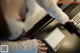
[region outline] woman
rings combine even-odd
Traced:
[[[2,30],[3,34],[3,36],[1,32],[0,34],[0,38],[2,38],[0,42],[1,45],[8,45],[9,47],[9,53],[37,53],[39,51],[43,52],[42,53],[46,52],[47,48],[45,47],[45,43],[43,43],[39,40],[34,39],[32,40],[28,39],[24,41],[16,41],[14,42],[9,40],[13,40],[17,39],[23,30],[24,24],[24,22],[22,22],[22,15],[21,17],[20,13],[22,10],[20,9],[24,9],[25,4],[24,6],[25,0],[1,0],[0,3],[1,1],[0,5],[1,9],[0,10],[1,10],[1,14],[0,19],[1,17],[0,21],[2,21],[2,23],[0,22],[2,25],[2,27],[0,27],[0,28],[5,27],[1,30],[0,29],[0,33]],[[11,35],[10,37],[9,30],[11,34]],[[3,31],[7,30],[6,31],[6,32]],[[4,37],[4,41],[3,39]]]
[[[16,41],[14,42],[9,40],[14,40],[20,37],[23,32],[25,31],[26,32],[24,28],[25,24],[25,22],[21,21],[24,19],[22,18],[27,16],[24,15],[26,10],[25,9],[25,3],[24,5],[25,1],[25,0],[5,0],[0,0],[1,4],[0,2],[1,12],[2,10],[1,14],[2,14],[0,18],[4,20],[5,21],[1,21],[7,24],[5,29],[7,30],[5,31],[11,31],[6,33],[8,34],[2,34],[4,35],[5,38],[3,39],[8,41],[1,41],[0,43],[1,45],[5,45],[5,44],[9,46],[9,53],[36,53],[40,51],[40,53],[46,53],[47,48],[45,47],[45,43],[42,43],[42,41],[34,39],[32,40],[33,39],[28,39],[24,41]],[[63,24],[66,24],[64,23],[69,22],[69,18],[57,5],[57,0],[37,0],[37,3],[42,7],[53,17],[54,17]],[[29,1],[31,0],[26,0],[28,3],[28,1]],[[2,35],[1,33],[0,36]],[[23,10],[24,8],[24,12]],[[2,16],[3,14],[3,18]],[[23,14],[24,16],[22,16]],[[5,36],[6,35],[6,38]]]

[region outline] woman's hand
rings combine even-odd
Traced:
[[[72,23],[76,22],[72,19],[67,22],[74,22]]]
[[[39,45],[38,49],[40,53],[46,53],[47,49],[46,45],[44,45],[46,44],[39,40],[36,41],[40,44]]]

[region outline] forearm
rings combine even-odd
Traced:
[[[54,0],[37,0],[37,3],[47,11],[49,15],[50,14],[53,18],[56,18],[60,23],[65,24],[69,19],[69,18],[57,5],[57,0],[56,1]]]
[[[0,45],[8,45],[9,50],[8,53],[37,53],[38,51],[38,44],[35,38],[34,40],[30,40],[22,41],[18,41],[14,42],[10,41],[4,41],[0,42]]]

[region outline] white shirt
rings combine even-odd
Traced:
[[[69,19],[69,17],[58,7],[57,2],[59,0],[42,0],[44,1],[40,0],[37,0],[37,3],[46,10],[49,14],[50,15],[54,18],[55,17],[60,23],[65,24]]]

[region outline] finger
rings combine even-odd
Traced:
[[[45,47],[46,44],[44,43],[40,43],[39,46],[41,47]]]
[[[72,22],[74,22],[76,21],[72,19]]]
[[[37,39],[37,42],[39,43],[43,42]]]
[[[74,22],[73,18],[72,20],[69,21]]]
[[[39,47],[39,50],[44,51],[48,50],[47,49],[47,47]]]
[[[37,53],[48,53],[45,51],[40,51]]]
[[[41,51],[41,53],[47,53],[45,52]]]
[[[69,22],[76,22],[73,20],[74,19],[67,21]]]

